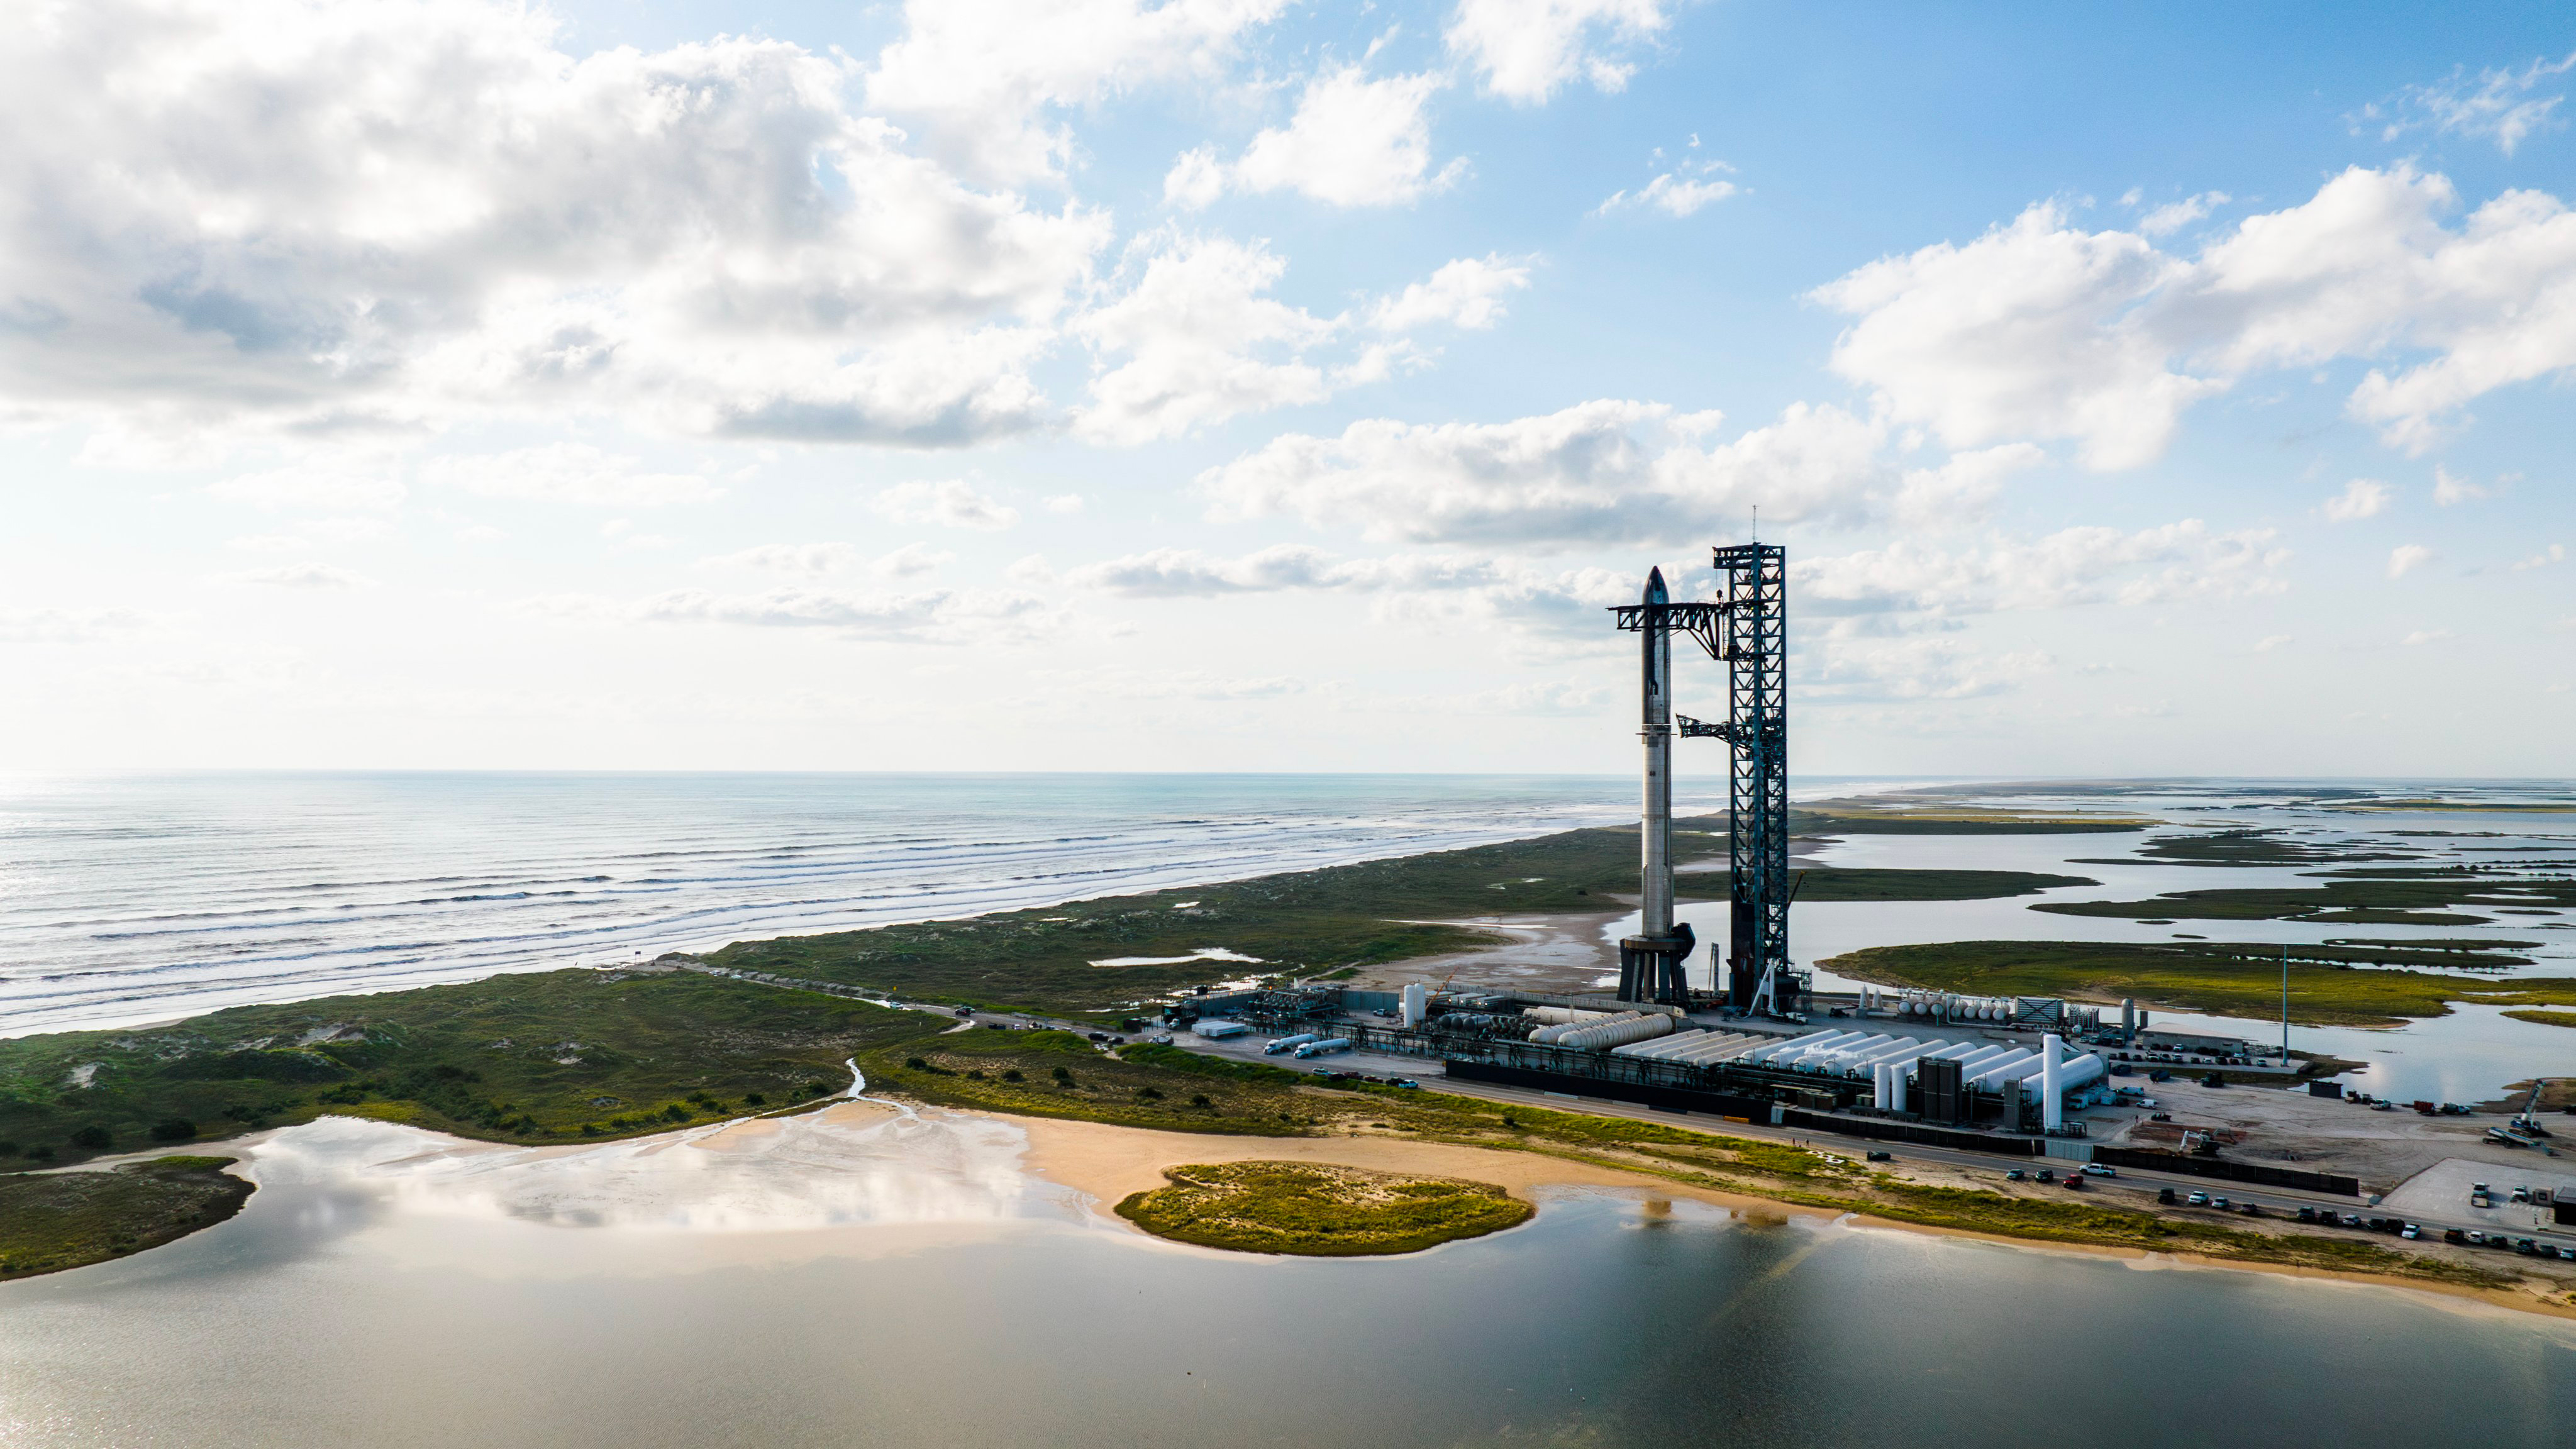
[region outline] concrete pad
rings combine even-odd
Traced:
[[[2553,1196],[2576,1193],[2576,1175],[2560,1169],[2561,1164],[2534,1155],[2524,1164],[2505,1164],[2461,1158],[2447,1158],[2414,1175],[2385,1197],[2381,1208],[2410,1216],[2425,1216],[2507,1232],[2556,1231],[2550,1207],[2507,1201],[2515,1186],[2548,1190]],[[2489,1184],[2499,1205],[2481,1211],[2470,1206],[2471,1185],[2481,1181]]]

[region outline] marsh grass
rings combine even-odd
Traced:
[[[151,1248],[232,1217],[253,1192],[252,1183],[221,1171],[237,1159],[218,1156],[170,1156],[111,1170],[0,1176],[0,1280],[65,1270]]]
[[[1456,1178],[1397,1174],[1329,1164],[1255,1161],[1166,1168],[1167,1187],[1131,1195],[1116,1206],[1119,1215],[1156,1235],[1199,1245],[1240,1251],[1310,1256],[1355,1256],[1406,1253],[1515,1226],[1531,1217],[1533,1208],[1495,1185]]]
[[[1879,984],[1976,993],[2068,997],[2105,1002],[2134,998],[2144,1005],[2258,1019],[2277,1017],[2281,1007],[2280,946],[2255,943],[2120,943],[1977,941],[1868,948],[1820,963],[1838,974]],[[2382,948],[2291,946],[2290,1011],[2294,1022],[2388,1027],[2405,1019],[2446,1016],[2453,1001],[2506,1005],[2576,1005],[2576,978],[2521,978],[2487,981],[2401,969],[2356,969],[2299,958],[2322,955],[2367,963],[2397,958],[2443,963],[2446,953],[2390,951]]]

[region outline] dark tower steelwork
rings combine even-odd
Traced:
[[[1716,733],[1730,742],[1730,883],[1727,1002],[1736,1012],[1795,1010],[1805,983],[1789,965],[1788,922],[1791,897],[1786,748],[1786,610],[1785,549],[1753,542],[1713,550],[1725,620],[1723,656],[1729,667],[1729,720],[1720,730],[1685,722],[1684,733]]]
[[[1718,654],[1722,606],[1708,603],[1672,603],[1660,569],[1651,571],[1639,605],[1615,608],[1619,628],[1641,633],[1641,737],[1644,747],[1643,794],[1641,805],[1641,922],[1639,934],[1620,941],[1620,1000],[1688,1005],[1687,962],[1697,943],[1690,925],[1674,920],[1674,885],[1671,856],[1671,750],[1673,730],[1670,634],[1687,632],[1714,657]]]

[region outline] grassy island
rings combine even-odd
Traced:
[[[2492,918],[2446,910],[2458,906],[2510,912],[2576,906],[2576,879],[2468,866],[2388,867],[2321,872],[2326,883],[2316,887],[2222,888],[2176,892],[2141,901],[2042,902],[2030,909],[2062,915],[2145,920],[2296,920],[2316,924],[2483,925]]]
[[[2165,944],[2021,941],[1977,941],[1867,948],[1820,963],[1837,974],[1873,983],[1979,994],[2053,996],[2108,1003],[2131,997],[2150,1007],[2261,1019],[2277,1017],[2281,1007],[2281,958],[2290,957],[2290,1013],[2301,1024],[2395,1026],[2405,1019],[2448,1015],[2451,1001],[2518,1006],[2576,1005],[2576,978],[2516,978],[2488,981],[2399,967],[2525,964],[2525,959],[2488,953],[2360,945],[2288,946],[2254,943],[2180,942]]]
[[[0,1280],[75,1268],[154,1247],[233,1216],[253,1192],[253,1184],[222,1171],[237,1159],[211,1156],[169,1156],[108,1171],[73,1171],[0,1177]]]
[[[1316,1256],[1355,1256],[1406,1253],[1519,1225],[1535,1211],[1497,1186],[1454,1178],[1402,1175],[1336,1165],[1272,1161],[1167,1168],[1168,1187],[1132,1195],[1117,1205],[1118,1214],[1155,1235],[1198,1245],[1250,1252]]]

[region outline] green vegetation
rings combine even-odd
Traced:
[[[74,1268],[154,1247],[233,1216],[252,1193],[253,1184],[221,1171],[237,1159],[229,1157],[169,1156],[108,1171],[78,1171],[0,1176],[0,1280]]]
[[[2222,867],[2269,866],[2421,859],[2422,852],[2376,850],[2355,843],[2302,841],[2278,829],[2241,829],[2155,837],[2140,846],[2131,859],[2087,860],[2085,864],[2130,864],[2146,862]]]
[[[1131,1045],[1120,1057],[1104,1054],[1073,1032],[974,1029],[941,1034],[935,1018],[915,1016],[930,1023],[924,1036],[862,1052],[858,1059],[873,1091],[886,1091],[938,1105],[1027,1116],[1089,1120],[1150,1129],[1269,1136],[1307,1135],[1334,1126],[1347,1111],[1347,1096],[1312,1091],[1309,1077],[1268,1065],[1233,1062],[1148,1044]]]
[[[1798,835],[1892,834],[1901,835],[1962,835],[2121,833],[2143,830],[2153,823],[2146,819],[2080,815],[2045,815],[1970,806],[1934,805],[1898,807],[1841,800],[1791,810],[1791,831]]]
[[[2440,907],[2468,905],[2493,908],[2576,907],[2576,879],[2531,876],[2471,866],[2458,867],[2337,871],[2324,886],[2309,888],[2220,888],[2169,893],[2147,901],[2036,902],[2030,909],[2064,915],[2135,919],[2241,920],[2286,919],[2326,924],[2486,925],[2487,917],[2442,913]]]
[[[1150,1233],[1184,1242],[1239,1251],[1315,1256],[1352,1256],[1406,1253],[1519,1225],[1535,1211],[1497,1186],[1454,1178],[1401,1175],[1336,1165],[1272,1161],[1167,1168],[1168,1187],[1130,1195],[1115,1210]]]
[[[552,1140],[629,1135],[815,1097],[848,1083],[844,1061],[875,1046],[939,1031],[932,1017],[688,972],[570,970],[411,991],[226,1010],[157,1029],[49,1034],[0,1043],[0,1165],[31,1166],[197,1135],[217,1136],[336,1114],[370,1117],[490,1140]]]
[[[2572,1028],[2576,1028],[2576,1012],[2522,1009],[2505,1011],[2501,1014],[2509,1018],[2535,1024]]]
[[[2108,1003],[2131,997],[2150,1007],[2269,1019],[2280,1010],[2280,960],[2285,949],[2291,959],[2291,1016],[2301,1023],[2377,1026],[2399,1025],[2402,1018],[2446,1016],[2451,1001],[2512,1005],[2576,1005],[2576,978],[2526,978],[2486,982],[2402,969],[2353,969],[2355,965],[2444,964],[2444,953],[2336,946],[2284,946],[2253,943],[2124,944],[2118,943],[1982,941],[1868,948],[1821,963],[1838,974],[1879,984],[1979,993],[2071,997]]]
[[[1204,958],[1105,968],[1092,962],[1130,958],[1187,958],[1198,949],[1220,947],[1259,958],[1264,971],[1304,976],[1505,942],[1495,933],[1437,922],[1495,914],[1607,912],[1625,909],[1638,881],[1634,830],[1575,830],[1537,839],[980,917],[730,945],[708,958],[715,965],[881,990],[914,999],[1059,1013],[1104,1013],[1236,967]],[[2088,880],[2015,871],[1818,870],[1806,872],[1799,899],[1807,901],[1961,900],[2006,897]],[[1677,832],[1676,853],[1682,863],[1723,857],[1723,839],[1702,819]],[[1724,899],[1728,880],[1723,872],[1691,872],[1678,882],[1685,899]]]

